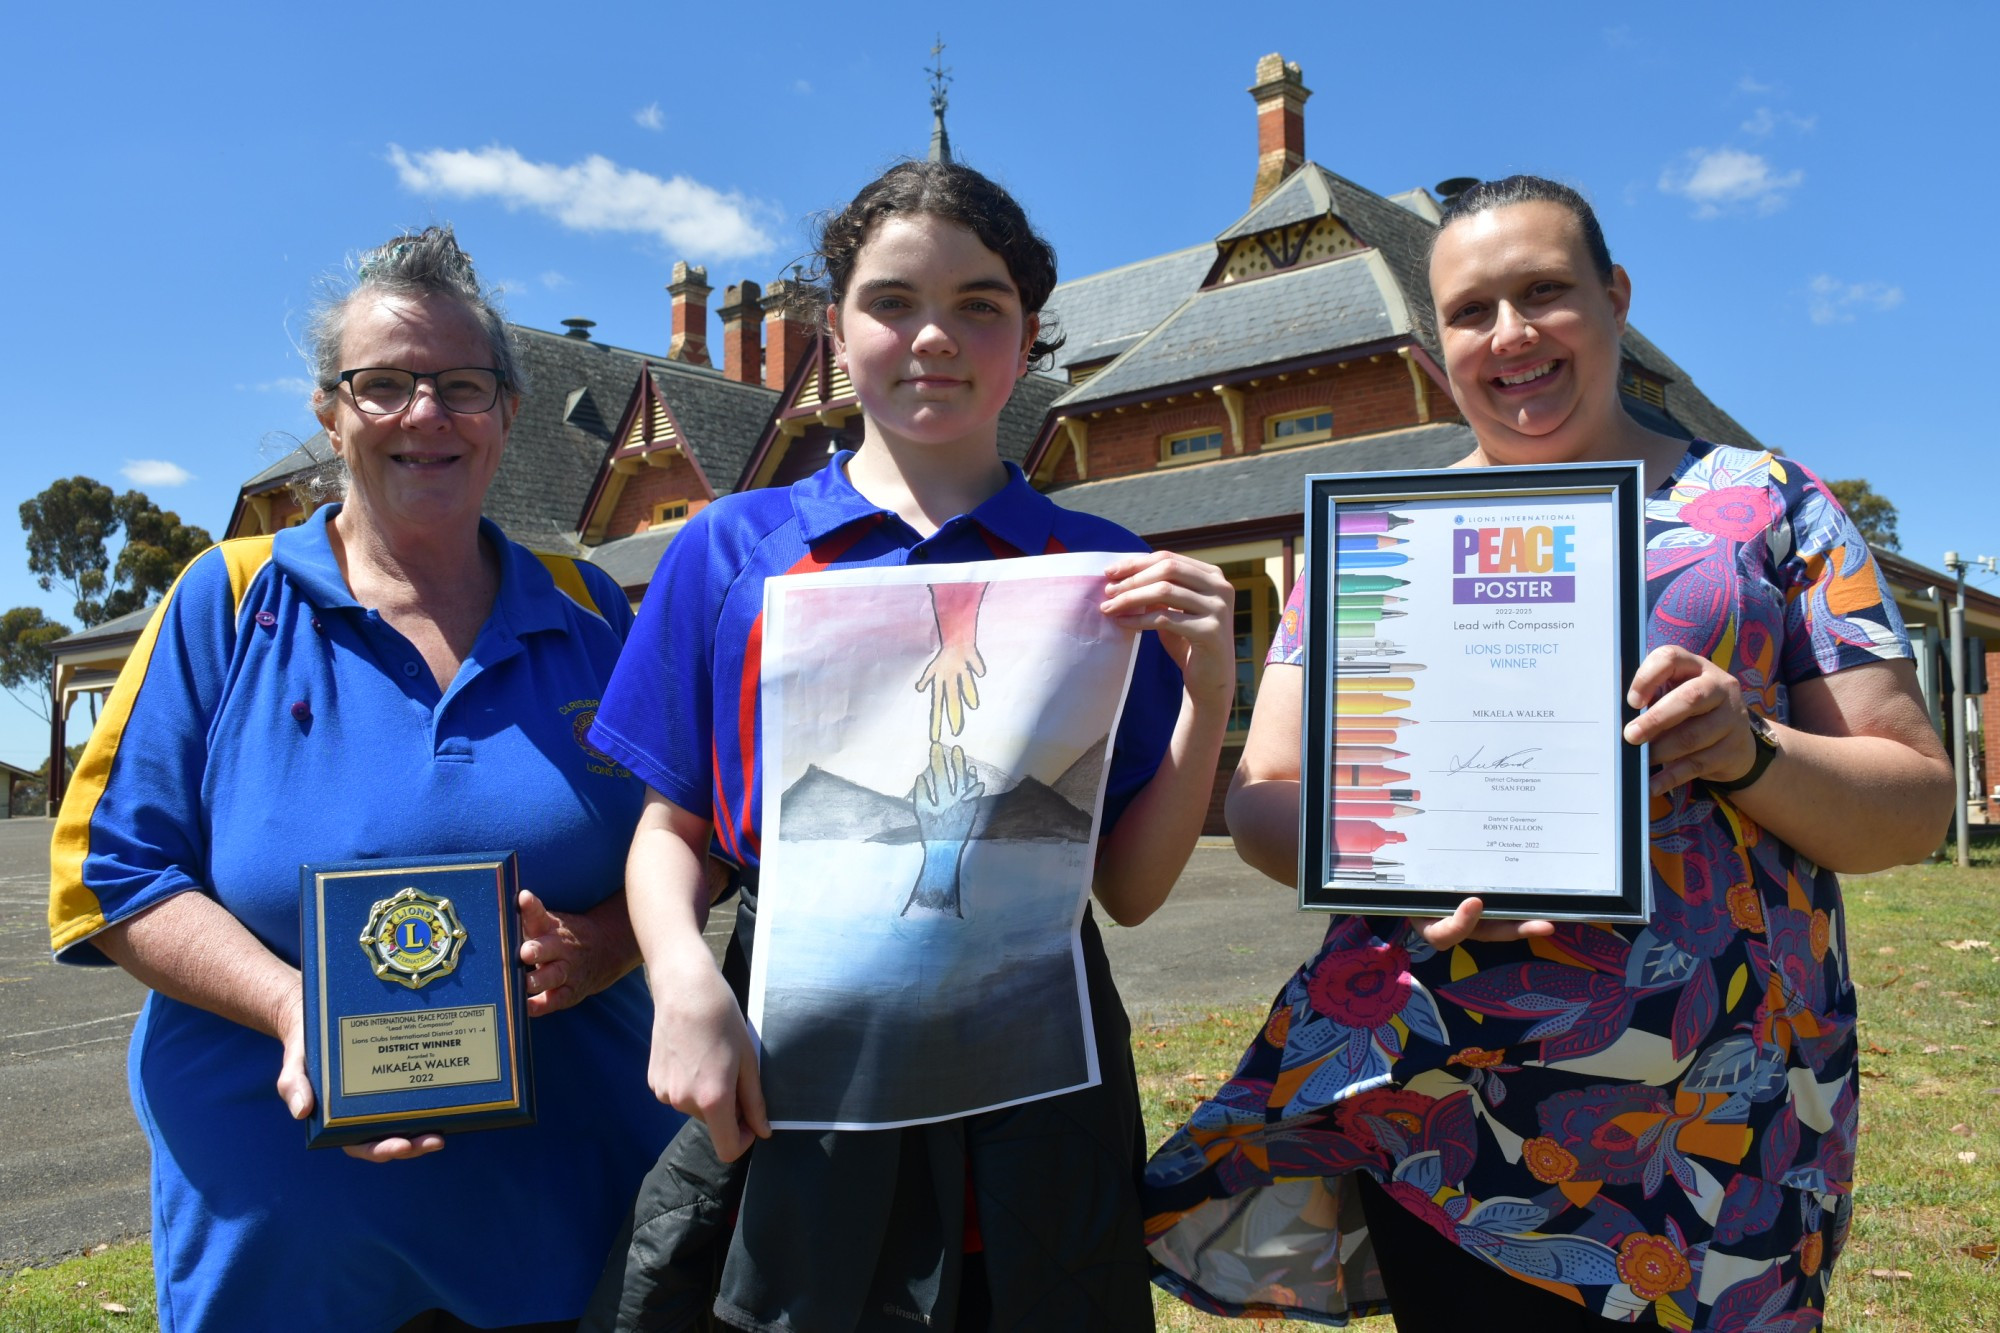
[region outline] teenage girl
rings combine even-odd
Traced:
[[[1231,587],[1215,567],[1145,545],[1117,525],[1057,507],[998,454],[997,421],[1021,375],[1060,343],[1043,338],[1041,310],[1055,283],[1054,254],[1004,189],[960,164],[905,161],[882,175],[823,226],[818,253],[834,359],[851,379],[865,419],[862,445],[791,488],[734,494],[699,512],[668,549],[592,730],[593,743],[637,772],[651,788],[628,862],[628,892],[656,1008],[649,1079],[656,1096],[694,1117],[641,1190],[629,1245],[614,1254],[588,1327],[689,1328],[707,1314],[714,1262],[722,1263],[714,1315],[745,1329],[1150,1329],[1153,1323],[1135,1182],[1144,1150],[1127,1024],[1089,914],[1082,939],[1103,1082],[1097,1087],[952,1121],[900,1130],[771,1133],[740,996],[754,916],[759,843],[757,669],[764,578],[828,566],[959,562],[1061,551],[1124,551],[1107,571],[1102,613],[1145,636],[1111,759],[1094,887],[1097,904],[1120,925],[1137,925],[1160,906],[1189,856],[1206,810],[1234,684]],[[710,858],[725,862],[743,892],[729,966],[719,972],[701,935],[711,898]]]

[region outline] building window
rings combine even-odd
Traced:
[[[1222,453],[1224,437],[1221,431],[1212,428],[1166,436],[1160,442],[1160,460],[1164,465],[1196,461]]]
[[[1241,743],[1247,733],[1265,658],[1275,631],[1277,600],[1270,577],[1260,573],[1231,579],[1234,595],[1234,653],[1236,660],[1236,679],[1228,725],[1228,739],[1233,743]]]
[[[687,518],[690,512],[690,502],[686,500],[660,502],[653,507],[652,521],[654,525]]]
[[[1333,418],[1330,409],[1321,407],[1268,418],[1265,427],[1265,440],[1268,445],[1290,445],[1325,440],[1332,436]]]

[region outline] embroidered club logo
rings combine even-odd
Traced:
[[[571,721],[573,740],[590,756],[597,761],[606,765],[614,763],[610,756],[598,749],[589,739],[589,730],[596,717],[596,709],[592,707],[573,715]]]
[[[467,935],[449,899],[431,896],[412,887],[403,889],[393,897],[374,902],[360,943],[378,977],[415,990],[454,970]]]

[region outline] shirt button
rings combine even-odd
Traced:
[[[410,661],[403,664],[403,671],[406,677],[415,678],[418,674],[420,669],[419,664],[413,661]]]
[[[276,616],[268,610],[256,612],[255,621],[259,626],[267,629],[273,627],[276,623]]]
[[[321,622],[316,616],[310,620],[311,628],[316,632],[325,633]]]
[[[309,704],[305,700],[292,703],[290,710],[292,716],[302,723],[310,720],[312,716]]]

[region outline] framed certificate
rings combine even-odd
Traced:
[[[301,952],[307,1065],[316,1103],[306,1126],[309,1148],[429,1132],[453,1133],[534,1122],[532,1063],[520,953],[517,862],[511,851],[461,855],[304,865],[301,872]]]
[[[1642,923],[1651,911],[1646,752],[1623,741],[1627,686],[1644,653],[1643,481],[1639,463],[1315,475],[1306,481],[1308,586],[1301,798],[1301,903],[1304,908],[1361,913],[1447,915],[1467,896],[1480,896],[1490,917]]]

